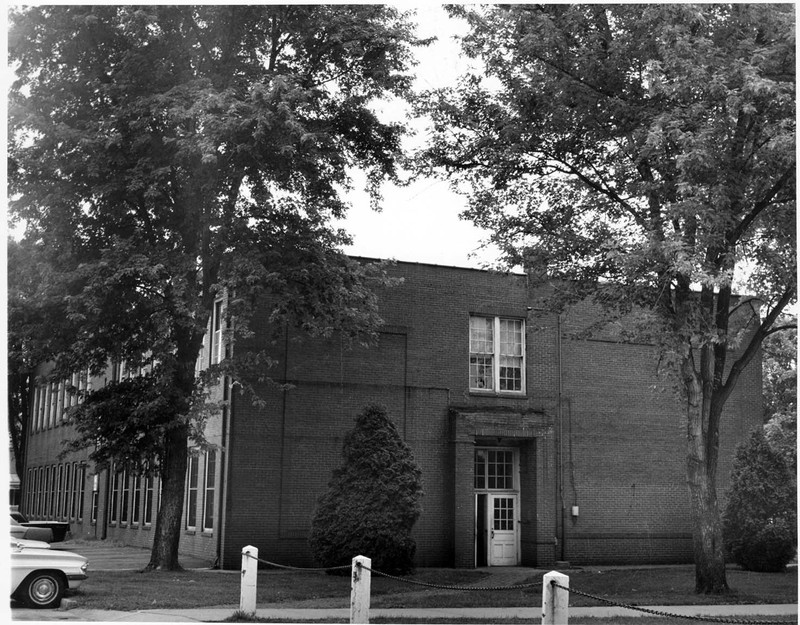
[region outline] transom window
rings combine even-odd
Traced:
[[[475,453],[474,488],[480,490],[514,490],[514,452],[510,450],[476,449]]]
[[[492,391],[521,393],[525,391],[524,378],[524,342],[525,332],[523,320],[494,317],[471,316],[470,321],[470,390],[479,391]]]

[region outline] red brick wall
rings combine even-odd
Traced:
[[[348,349],[338,338],[312,340],[294,331],[272,334],[267,325],[268,310],[253,321],[252,347],[271,350],[279,364],[267,374],[290,385],[287,391],[265,383],[258,388],[262,403],[234,391],[224,460],[217,469],[227,477],[217,492],[224,496],[221,520],[212,536],[189,532],[182,537],[181,552],[213,556],[221,539],[223,567],[239,568],[241,548],[250,543],[260,548],[260,557],[280,563],[312,565],[307,539],[316,500],[325,490],[332,470],[339,465],[342,439],[365,404],[375,401],[385,404],[423,471],[423,513],[414,530],[419,566],[472,566],[475,501],[472,478],[474,447],[479,437],[467,427],[470,415],[482,410],[507,425],[534,415],[542,425],[536,432],[503,439],[502,444],[518,449],[521,480],[520,553],[524,565],[549,566],[562,557],[575,563],[687,561],[690,557],[688,509],[684,470],[685,418],[679,401],[656,373],[657,358],[651,346],[618,344],[612,340],[577,340],[572,334],[596,319],[590,308],[580,306],[564,317],[562,341],[556,317],[538,310],[524,276],[415,264],[400,264],[391,270],[405,282],[380,294],[381,313],[386,322],[377,347]],[[526,320],[526,395],[522,397],[478,396],[468,390],[469,314],[516,317]],[[721,497],[727,482],[733,448],[761,418],[760,362],[749,366],[728,404],[723,422],[719,473]],[[56,457],[66,430],[56,427],[30,437],[27,463],[32,467]],[[145,546],[150,542],[148,530],[109,529],[109,537]],[[217,445],[226,443],[220,418],[210,420],[208,434]],[[570,514],[572,505],[580,506],[577,518]],[[484,436],[480,444],[495,444]]]
[[[235,415],[226,546],[234,565],[243,544],[259,545],[263,557],[311,565],[306,540],[316,498],[324,491],[332,469],[338,465],[342,438],[363,405],[376,399],[386,404],[422,469],[425,489],[424,511],[414,531],[418,544],[418,564],[471,566],[474,522],[474,494],[471,488],[473,441],[453,441],[453,431],[448,428],[448,406],[537,410],[558,421],[549,435],[511,442],[519,447],[522,478],[521,552],[523,563],[543,565],[562,558],[577,562],[623,562],[686,561],[689,556],[689,523],[684,471],[684,420],[679,402],[656,374],[657,357],[651,346],[571,339],[571,332],[596,319],[588,308],[579,308],[565,318],[561,358],[562,410],[557,409],[559,373],[558,330],[555,317],[533,309],[524,277],[424,265],[400,264],[393,270],[405,283],[381,294],[381,312],[388,325],[377,348],[347,352],[336,339],[325,341],[302,340],[290,333],[288,358],[282,355],[279,374],[297,386],[284,394],[270,390],[266,408],[258,409],[239,401]],[[527,398],[476,397],[468,391],[468,320],[471,313],[525,318],[527,331]],[[724,489],[732,447],[758,419],[760,375],[751,367],[731,403],[723,432],[720,478]],[[579,505],[579,516],[570,515],[572,505]]]

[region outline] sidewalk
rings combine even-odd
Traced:
[[[70,610],[37,610],[19,609],[13,611],[13,619],[20,621],[140,622],[221,622],[228,618],[238,609],[234,606],[174,610],[152,610],[132,612],[89,610],[78,608]],[[517,618],[535,622],[541,619],[541,607],[524,608],[504,608],[372,609],[369,616],[376,618],[387,617],[398,618],[410,623],[424,619],[432,619],[441,623],[456,622],[463,619],[480,619]],[[684,616],[736,617],[743,618],[755,616],[798,616],[797,604],[773,605],[657,606],[647,608]],[[256,610],[257,618],[274,619],[287,623],[309,620],[324,622],[349,619],[349,609],[287,609],[268,608]],[[569,610],[570,618],[594,617],[599,618],[610,618],[648,616],[644,613],[615,607],[576,607]]]

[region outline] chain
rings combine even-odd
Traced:
[[[508,586],[481,587],[475,586],[442,585],[399,577],[370,568],[360,563],[355,563],[358,567],[380,576],[410,584],[445,590],[468,591],[493,591],[510,590],[531,588],[540,586],[544,583],[540,581],[531,583]]]
[[[552,579],[551,584],[563,590],[613,606],[633,610],[658,616],[708,622],[725,623],[737,625],[781,625],[786,621],[755,621],[751,620],[689,615],[683,615],[626,604],[590,594],[576,589],[564,586]],[[473,586],[445,585],[419,581],[393,575],[376,570],[357,562],[356,566],[376,575],[408,584],[444,590],[463,591],[495,591],[528,589],[542,586],[543,581],[505,586]],[[256,557],[247,552],[243,555],[269,566],[285,570],[304,571],[329,571],[350,569],[352,565],[345,565],[329,567],[298,567],[279,564]]]
[[[576,589],[563,586],[554,580],[550,580],[552,585],[559,588],[575,594],[602,602],[612,606],[619,607],[664,617],[679,618],[690,620],[709,622],[726,623],[741,625],[778,625],[786,621],[756,621],[715,617],[709,617],[690,615],[682,615],[635,606],[618,602],[586,593]]]
[[[259,558],[252,555],[248,552],[242,554],[252,559],[254,559],[261,563],[277,568],[287,570],[317,572],[351,569],[351,565],[346,565],[326,567],[298,567],[286,565],[282,565]]]

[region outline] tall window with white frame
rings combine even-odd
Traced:
[[[90,518],[90,522],[92,525],[96,525],[98,519],[99,505],[99,476],[95,473],[92,477],[92,493]]]
[[[73,474],[73,463],[66,463],[64,466],[64,496],[61,516],[66,520],[70,519],[71,504],[73,493],[73,486],[72,482]]]
[[[119,472],[114,469],[113,464],[110,471],[111,478],[109,510],[109,520],[112,525],[116,525],[117,519],[118,493],[118,487],[120,476]]]
[[[218,300],[214,303],[212,319],[211,354],[210,364],[217,364],[223,360],[224,354],[222,347],[222,326],[223,304],[223,300]]]
[[[120,492],[120,504],[121,508],[120,517],[120,522],[123,524],[127,524],[129,520],[129,506],[130,484],[130,477],[126,469],[121,475]]]
[[[480,392],[525,394],[525,325],[522,319],[480,316],[470,316],[470,325],[469,386],[471,391]]]
[[[203,532],[213,532],[214,526],[214,508],[215,490],[216,468],[216,449],[209,449],[206,454],[204,482],[203,515]]]
[[[144,526],[147,527],[151,526],[153,515],[154,477],[151,475],[147,475],[145,479],[144,512]]]
[[[139,474],[134,474],[132,478],[132,502],[131,521],[132,525],[137,526],[139,525],[140,517],[141,495],[141,478]]]
[[[186,530],[196,530],[197,518],[198,476],[199,478],[198,456],[191,454],[188,459],[187,478],[186,513]]]
[[[81,462],[78,466],[76,478],[77,484],[77,496],[78,502],[76,515],[76,520],[79,522],[83,521],[86,472],[86,465]]]

